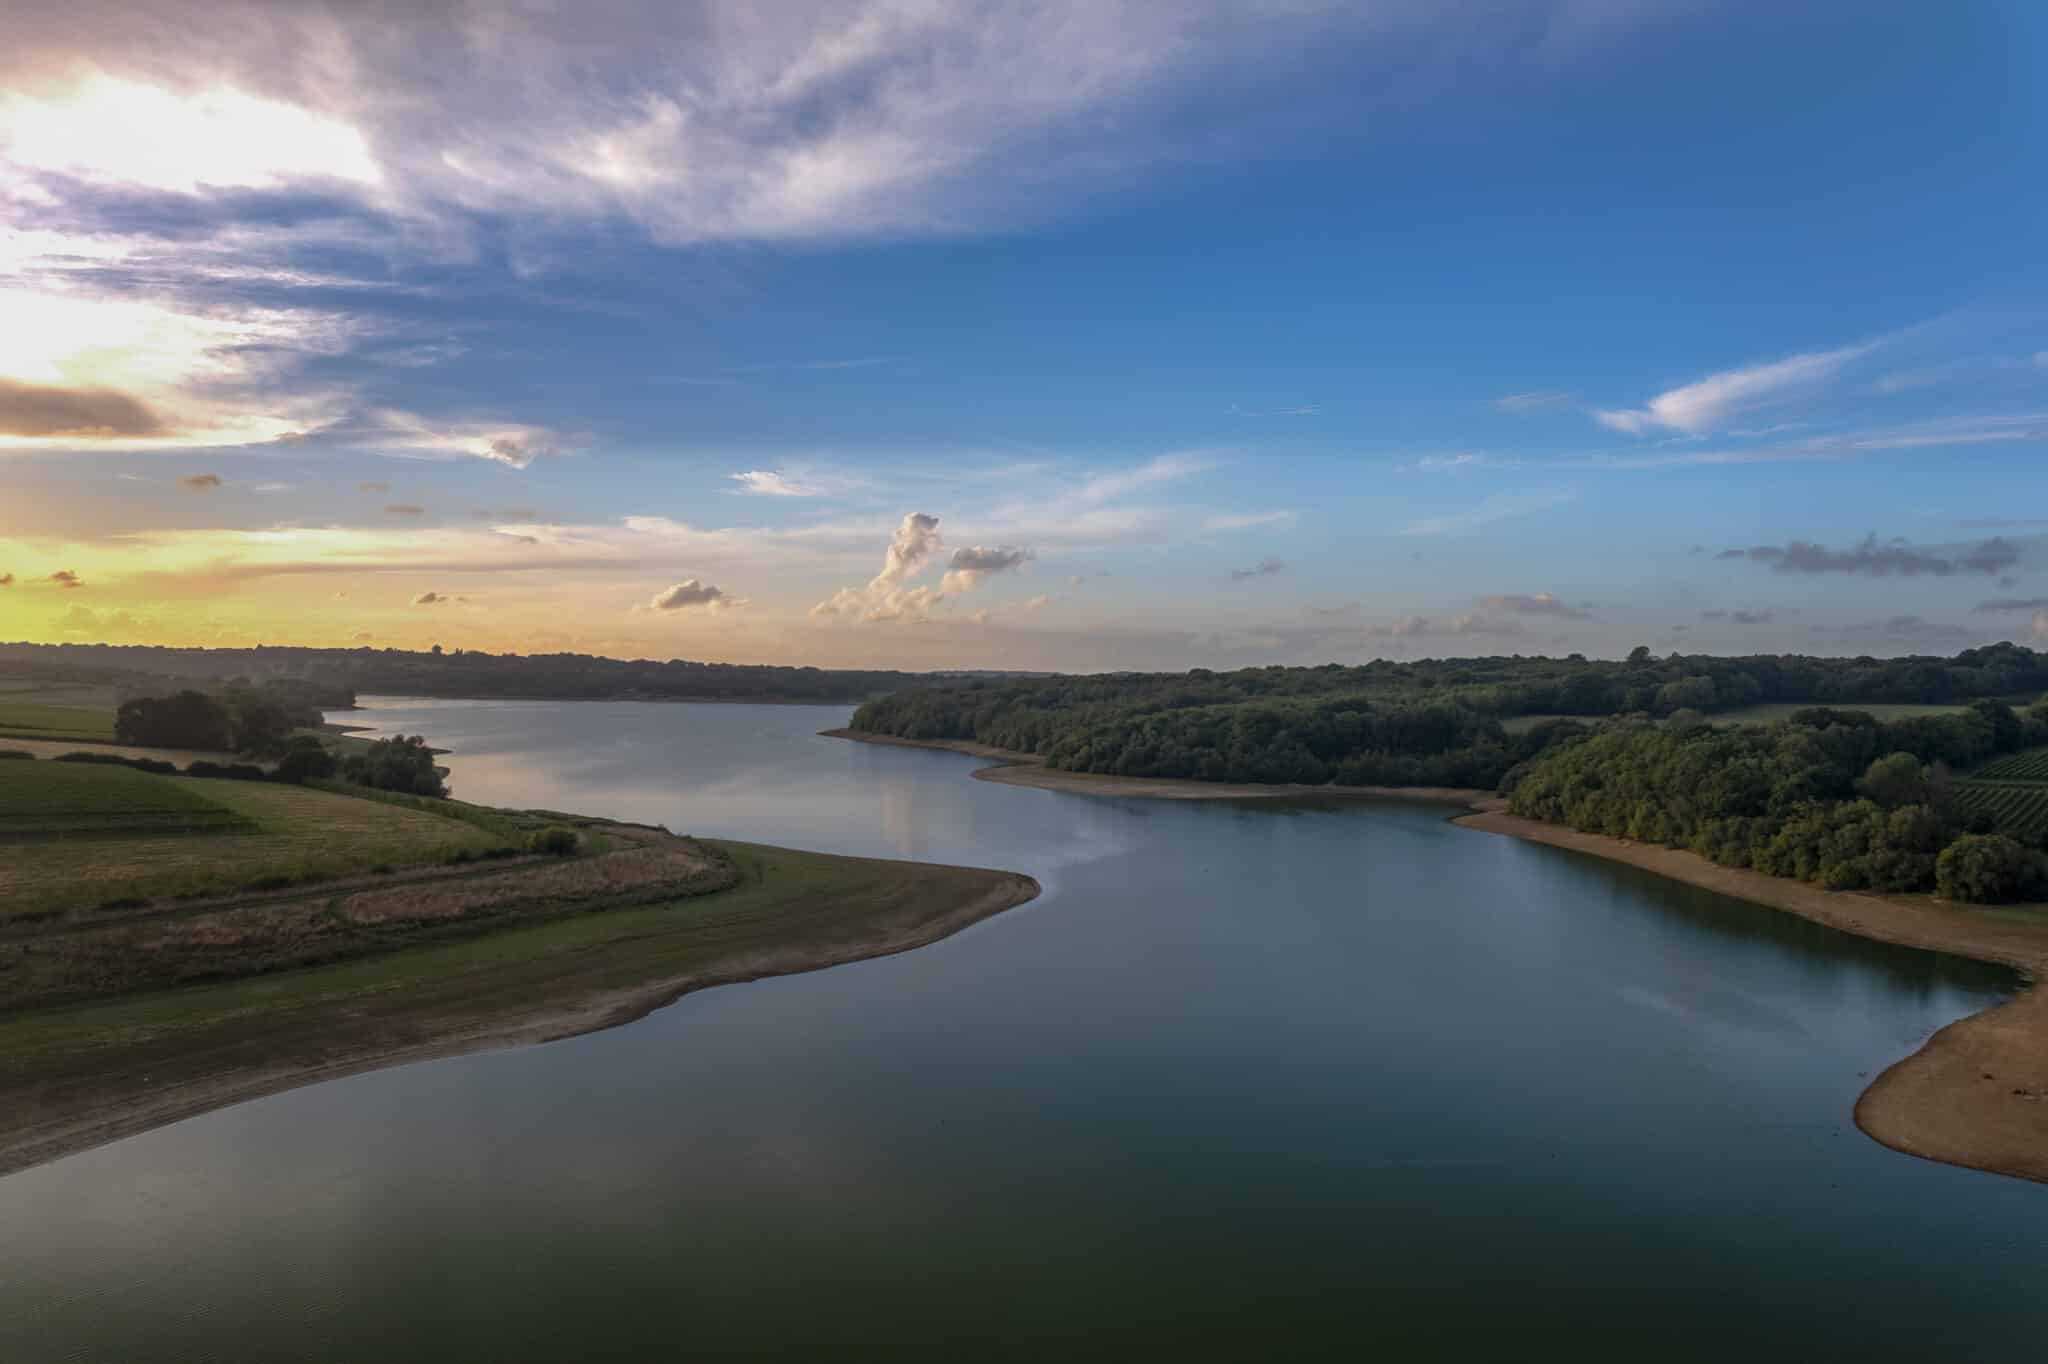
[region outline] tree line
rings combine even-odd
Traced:
[[[1622,722],[1557,745],[1510,773],[1504,783],[1513,813],[1596,833],[1688,849],[1721,864],[1807,881],[1826,888],[1902,892],[1933,890],[1956,900],[1997,902],[2036,898],[2048,887],[2048,860],[2041,846],[1997,827],[1993,815],[1961,813],[1954,801],[1950,773],[2007,752],[2048,744],[2048,703],[2038,703],[2024,715],[1988,699],[1959,714],[1880,723],[1864,712],[1812,707],[1776,725],[1722,729]]]

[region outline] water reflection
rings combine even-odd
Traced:
[[[1848,1123],[1860,1078],[2003,988],[1999,973],[1868,943],[1595,860],[1456,829],[1429,807],[1184,804],[1082,798],[971,781],[967,759],[812,738],[845,714],[824,708],[437,704],[379,707],[374,720],[448,745],[457,792],[473,800],[585,810],[736,838],[1017,868],[1048,882],[1044,898],[927,950],[828,972],[695,995],[633,1027],[545,1047],[411,1067],[261,1100],[0,1182],[0,1359],[782,1357],[1212,1359],[1381,1352],[1392,1358],[1513,1358],[1549,1329],[1592,1358],[1950,1358],[2022,1353],[2048,1323],[2033,1281],[2045,1191],[1884,1152]]]

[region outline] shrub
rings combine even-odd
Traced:
[[[160,775],[175,775],[179,771],[172,762],[152,759],[133,758],[123,754],[76,751],[58,756],[52,761],[126,767],[145,772]]]
[[[1946,899],[1975,903],[2006,903],[2040,893],[2042,878],[2041,857],[2008,836],[1997,834],[1963,834],[1942,851],[1936,863],[1936,891]]]
[[[0,751],[0,761],[17,760],[34,760],[35,754],[22,750],[6,749]]]
[[[581,838],[575,830],[561,826],[549,826],[530,835],[527,841],[528,851],[535,853],[554,856],[571,856],[577,853],[581,845]]]
[[[337,758],[318,739],[302,735],[289,742],[275,772],[276,780],[298,784],[314,778],[326,778],[334,776],[338,768]]]
[[[447,790],[431,750],[422,736],[398,736],[373,743],[367,752],[350,757],[341,764],[341,776],[349,782],[378,789],[425,796],[445,797]]]
[[[183,773],[188,777],[224,780],[261,781],[268,779],[269,774],[260,767],[249,764],[219,764],[209,761],[202,760],[189,763]]]

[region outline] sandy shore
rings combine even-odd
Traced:
[[[989,760],[996,765],[975,769],[971,774],[976,780],[1086,795],[1178,800],[1338,799],[1400,800],[1448,804],[1471,808],[1489,808],[1498,801],[1488,792],[1466,788],[1227,783],[1165,778],[1139,778],[1051,770],[1039,755],[1002,749],[970,741],[913,740],[840,728],[822,731],[820,735],[876,745],[946,751]]]
[[[1724,895],[1759,903],[1857,936],[2012,967],[2031,984],[2048,978],[2048,906],[1973,908],[1941,902],[1929,896],[1884,896],[1824,890],[1802,882],[1721,866],[1693,853],[1588,833],[1506,814],[1506,801],[1488,792],[1450,788],[1351,788],[1247,785],[1108,777],[1051,771],[1036,757],[967,742],[905,740],[841,729],[824,733],[865,742],[957,752],[1002,764],[974,771],[976,779],[1087,794],[1174,799],[1237,799],[1348,796],[1426,801],[1467,807],[1457,825],[1614,860]],[[1853,1116],[1863,1132],[1892,1149],[1950,1164],[2048,1183],[2048,990],[2028,987],[2003,1004],[1939,1030],[1919,1051],[1886,1069],[1859,1098]]]
[[[1950,904],[1925,896],[1887,896],[1824,890],[1802,882],[1721,866],[1690,852],[1587,833],[1490,810],[1458,817],[1456,824],[1618,861],[1709,890],[1766,905],[1858,936],[2013,967],[2032,985],[2005,1003],[1942,1028],[1920,1050],[1886,1069],[1861,1095],[1853,1113],[1860,1129],[1887,1147],[1945,1163],[2048,1182],[2048,992],[2033,984],[2048,976],[2048,915],[2040,906],[1979,908]]]

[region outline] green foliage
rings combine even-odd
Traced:
[[[1575,741],[1554,745],[1516,774],[1509,797],[1514,813],[1603,834],[1690,849],[1718,862],[1841,889],[1914,891],[1934,888],[1943,850],[1972,835],[1971,783],[1949,784],[1945,763],[1973,761],[2001,741],[2023,740],[2025,729],[1981,708],[1950,716],[1912,718],[1882,725],[1866,715],[1815,708],[1777,726],[1718,730],[1619,722]],[[1995,818],[1982,833],[2002,827]]]
[[[1925,804],[1929,798],[1930,784],[1927,772],[1918,758],[1909,753],[1898,752],[1874,760],[1856,786],[1860,795],[1888,809],[1909,804]]]
[[[35,754],[24,750],[8,749],[0,749],[0,761],[35,760]]]
[[[57,756],[52,761],[60,763],[122,767],[158,775],[171,775],[179,771],[174,763],[163,760],[136,758],[121,753],[75,751]]]
[[[421,796],[446,797],[447,788],[424,737],[399,735],[391,739],[376,741],[364,752],[348,757],[341,765],[341,776],[348,782],[377,789]]]
[[[319,739],[309,736],[299,736],[288,741],[278,764],[275,775],[278,780],[300,785],[310,779],[329,778],[335,776],[340,765],[335,757]]]
[[[123,743],[178,749],[227,750],[232,746],[233,728],[228,710],[219,701],[199,691],[187,689],[168,696],[135,698],[122,704],[116,712],[115,737]]]
[[[1976,903],[2005,903],[2039,896],[2044,885],[2043,855],[2002,834],[1963,834],[1941,852],[1937,863],[1936,890],[1943,898]]]
[[[582,839],[575,829],[557,825],[534,831],[527,839],[527,850],[538,854],[567,857],[575,855],[580,849]]]

